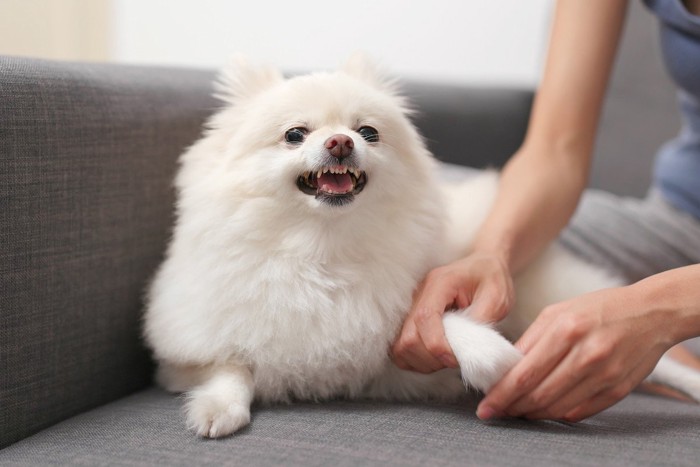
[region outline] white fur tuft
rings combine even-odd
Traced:
[[[341,71],[372,86],[373,87],[385,93],[397,96],[399,95],[399,85],[398,80],[387,73],[373,60],[365,54],[361,52],[354,52],[342,67]]]
[[[281,73],[273,67],[256,65],[251,64],[245,56],[238,54],[230,58],[229,62],[221,72],[215,85],[215,96],[227,103],[235,105],[246,99],[250,98],[275,85],[283,81],[284,79]]]

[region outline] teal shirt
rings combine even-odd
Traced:
[[[680,209],[689,212],[700,220],[700,16],[693,15],[685,7],[681,0],[644,0],[645,4],[660,19],[660,33],[661,47],[665,63],[670,75],[678,87],[679,104],[682,115],[683,127],[677,137],[662,146],[657,155],[654,169],[653,182],[670,203]]]

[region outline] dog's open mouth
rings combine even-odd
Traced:
[[[347,204],[354,200],[354,196],[360,193],[366,185],[367,177],[365,172],[354,168],[341,165],[335,166],[324,167],[316,172],[308,171],[299,176],[297,180],[297,186],[303,193],[314,196],[321,201],[329,204],[338,206]]]

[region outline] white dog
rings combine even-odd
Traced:
[[[434,160],[408,117],[406,102],[373,67],[357,56],[343,70],[284,79],[277,71],[239,63],[224,72],[219,90],[227,106],[209,120],[206,134],[183,155],[177,181],[177,222],[167,256],[150,289],[144,334],[158,361],[158,382],[170,391],[188,392],[187,424],[202,437],[227,436],[250,422],[250,403],[338,397],[403,399],[424,398],[455,398],[465,391],[456,369],[425,375],[400,370],[391,363],[387,353],[410,307],[413,289],[430,269],[466,253],[472,236],[489,209],[497,189],[497,173],[488,173],[461,186],[445,189],[436,178]],[[552,246],[517,282],[518,305],[503,325],[503,332],[516,338],[545,305],[596,289],[617,285],[619,281]],[[484,392],[521,358],[519,352],[493,328],[470,320],[468,311],[447,313],[444,319],[447,338],[458,360],[464,383]],[[683,389],[699,397],[700,387],[696,374]]]

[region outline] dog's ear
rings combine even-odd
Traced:
[[[243,55],[235,55],[230,59],[228,64],[221,71],[215,84],[215,97],[216,97],[228,103],[235,105],[246,99],[252,97],[284,80],[283,76],[277,69],[267,66],[263,66],[251,64]]]
[[[365,82],[376,88],[394,95],[398,93],[398,84],[396,79],[389,76],[379,67],[377,63],[368,57],[365,53],[359,52],[354,52],[341,68],[341,71]]]

